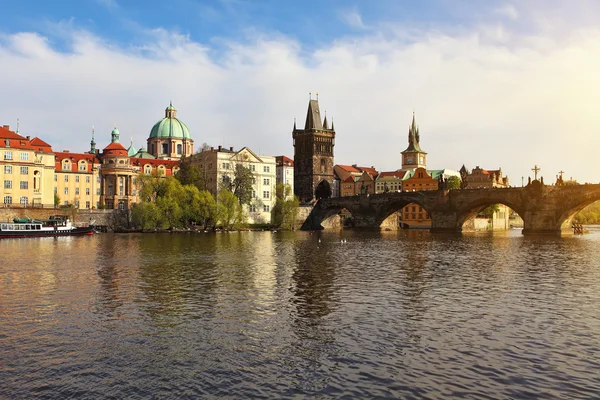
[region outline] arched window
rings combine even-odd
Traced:
[[[177,144],[177,154],[181,155],[182,153],[182,144]]]

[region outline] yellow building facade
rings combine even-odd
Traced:
[[[0,195],[0,199],[5,207],[52,207],[54,203],[53,181],[54,177],[54,155],[50,146],[39,138],[24,137],[15,132],[11,131],[9,125],[5,125],[0,128],[0,179],[2,183]]]

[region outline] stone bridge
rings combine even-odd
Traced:
[[[572,218],[586,206],[600,199],[600,184],[571,185],[563,186],[544,186],[538,180],[525,187],[513,188],[470,189],[409,192],[401,192],[321,199],[316,203],[301,229],[306,230],[323,230],[321,223],[328,218],[337,214],[344,209],[351,213],[354,220],[354,227],[360,229],[378,229],[384,220],[393,213],[412,203],[418,204],[429,213],[432,221],[432,231],[441,231],[460,232],[464,222],[491,204],[504,204],[520,215],[524,222],[523,234],[551,234],[572,233],[571,226]]]

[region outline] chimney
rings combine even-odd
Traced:
[[[210,147],[210,150],[213,151],[214,151],[214,147]]]
[[[30,140],[30,136],[26,136],[26,139],[29,140]]]
[[[218,147],[218,151],[221,151],[222,149],[222,145],[219,145]]]
[[[234,147],[232,146],[228,149],[231,151],[235,150],[234,149]]]
[[[3,128],[9,130],[10,130],[10,126],[8,125],[3,125]]]

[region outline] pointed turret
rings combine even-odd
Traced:
[[[408,139],[409,145],[405,152],[409,151],[420,152],[424,152],[420,147],[420,138],[419,129],[417,125],[416,126],[416,121],[414,111],[411,125],[409,126]]]
[[[296,124],[296,118],[294,118],[293,132],[294,131],[298,130],[297,129]]]
[[[327,119],[326,113],[325,116],[323,123],[323,128],[327,130],[329,129]]]
[[[92,128],[92,136],[90,144],[90,154],[95,154],[96,152],[96,143],[94,139],[94,135],[95,129],[93,125]]]
[[[319,107],[318,100],[314,100],[310,99],[309,103],[306,121],[304,130],[322,130],[323,126],[321,120]]]
[[[333,117],[332,119],[331,126],[331,130],[334,131],[335,131]]]

